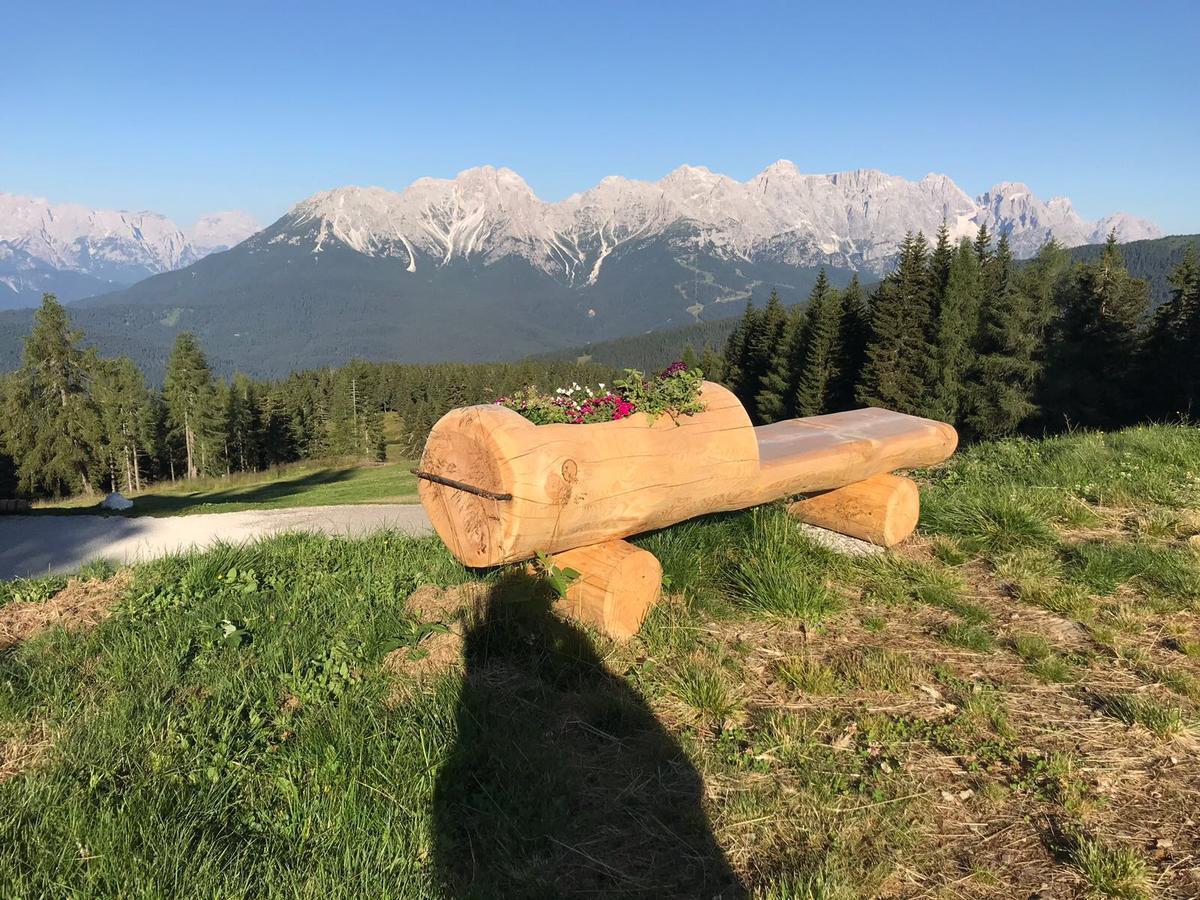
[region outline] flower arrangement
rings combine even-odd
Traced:
[[[601,382],[596,389],[574,383],[570,386],[557,388],[553,394],[546,394],[531,386],[496,400],[496,404],[515,411],[536,424],[585,424],[620,420],[638,412],[645,413],[651,422],[661,413],[676,418],[682,415],[692,415],[703,410],[704,405],[699,396],[703,380],[703,372],[676,361],[657,375],[647,378],[638,370],[630,369],[610,387]]]

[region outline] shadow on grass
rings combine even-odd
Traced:
[[[356,471],[356,467],[322,469],[289,478],[283,478],[243,487],[232,486],[228,489],[215,491],[201,490],[175,494],[148,494],[136,497],[132,509],[125,511],[112,511],[100,509],[98,505],[86,507],[67,507],[34,509],[28,514],[37,515],[105,515],[129,517],[170,515],[203,506],[206,511],[219,512],[222,505],[257,505],[273,503],[316,488],[336,484],[351,479]]]
[[[550,611],[551,597],[542,583],[518,574],[503,580],[491,602],[465,635],[465,679],[457,711],[458,741],[435,787],[435,856],[448,897],[564,897],[568,896],[741,898],[747,895],[712,833],[702,803],[704,782],[677,743],[626,680],[607,671],[584,631],[558,619]]]

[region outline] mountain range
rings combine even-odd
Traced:
[[[91,336],[109,352],[125,352],[155,367],[180,328],[196,330],[217,365],[269,376],[297,368],[339,363],[352,356],[413,361],[509,357],[724,317],[739,310],[746,297],[777,289],[788,303],[802,300],[822,266],[839,285],[859,271],[870,281],[887,271],[907,231],[932,235],[944,221],[954,237],[973,236],[981,224],[1007,236],[1017,257],[1031,256],[1050,236],[1072,246],[1101,241],[1111,231],[1122,241],[1157,237],[1155,224],[1125,213],[1085,221],[1064,197],[1041,201],[1022,183],[1001,183],[973,199],[943,174],[912,181],[871,169],[812,176],[781,160],[744,183],[701,167],[682,166],[656,182],[613,177],[558,202],[542,202],[515,171],[489,167],[469,169],[452,179],[420,178],[403,191],[348,186],[307,197],[270,226],[239,241],[254,222],[225,213],[185,234],[161,215],[118,213],[118,227],[39,244],[41,233],[13,242],[5,204],[0,214],[0,252],[35,254],[63,277],[129,275],[139,266],[154,277],[76,303]],[[0,358],[8,330],[0,317]]]
[[[230,248],[260,229],[259,223],[245,212],[223,212],[204,215],[186,232],[167,217],[157,213],[91,209],[75,204],[53,204],[46,200],[0,193],[0,309],[37,305],[43,292],[53,292],[66,302],[128,286],[151,275],[179,269],[211,253]]]

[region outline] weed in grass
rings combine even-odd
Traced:
[[[864,690],[878,690],[896,693],[906,691],[928,674],[926,667],[913,657],[903,652],[876,647],[853,651],[837,659],[834,668],[839,678],[853,687]]]
[[[59,576],[45,576],[45,577],[25,579],[21,578],[10,581],[0,581],[0,605],[11,603],[43,603],[51,598],[66,586],[67,578]]]
[[[861,621],[862,626],[869,632],[874,633],[880,633],[886,630],[888,623],[885,618],[877,616],[864,616]]]
[[[840,876],[833,875],[823,868],[814,873],[791,874],[774,879],[754,893],[755,900],[850,900],[862,896],[857,887]]]
[[[1128,516],[1125,523],[1127,529],[1137,537],[1159,540],[1176,540],[1185,539],[1200,532],[1200,513],[1194,510],[1171,509],[1153,506],[1149,508],[1136,511]]]
[[[1075,866],[1087,882],[1091,895],[1128,900],[1142,900],[1152,895],[1149,867],[1142,855],[1132,848],[1111,846],[1098,838],[1087,834],[1075,826],[1067,826],[1055,834],[1055,842],[1060,853]]]
[[[1200,659],[1200,640],[1191,639],[1185,636],[1177,636],[1170,639],[1172,647],[1178,652],[1191,658]]]
[[[824,695],[836,693],[840,686],[839,678],[832,668],[821,662],[806,658],[797,658],[780,664],[777,671],[779,679],[791,689],[805,693]]]
[[[1176,693],[1194,700],[1200,701],[1200,685],[1195,678],[1186,673],[1152,663],[1147,659],[1143,658],[1131,661],[1134,669],[1141,678],[1150,683],[1161,684]]]
[[[1079,676],[1078,670],[1066,659],[1057,655],[1030,662],[1027,667],[1030,673],[1043,682],[1052,683],[1069,683],[1078,680]]]
[[[693,663],[686,666],[672,677],[668,686],[671,693],[692,711],[697,722],[718,731],[743,707],[743,700],[719,672],[709,667]]]
[[[938,639],[948,644],[979,652],[990,652],[995,644],[995,638],[991,633],[976,625],[967,624],[963,622],[952,622],[942,627],[937,633]]]
[[[1186,729],[1181,710],[1177,707],[1168,706],[1151,698],[1129,693],[1121,693],[1098,698],[1098,707],[1100,711],[1128,725],[1141,725],[1163,738],[1170,738],[1182,734]]]
[[[1038,754],[1023,756],[1019,769],[1010,782],[1010,787],[1031,791],[1038,799],[1059,804],[1072,813],[1080,813],[1093,797],[1091,789],[1079,769],[1079,760],[1072,753],[1053,753],[1045,755]]]
[[[856,561],[855,580],[862,585],[867,599],[887,605],[901,605],[915,601],[970,614],[987,613],[958,599],[963,587],[962,579],[952,570],[921,564],[894,554],[886,554],[866,558]]]
[[[955,538],[947,535],[935,535],[931,542],[930,548],[935,558],[945,565],[954,567],[961,565],[969,560],[970,554],[966,552]]]
[[[1053,654],[1053,650],[1048,640],[1044,636],[1032,634],[1013,634],[1010,639],[1010,643],[1014,652],[1027,662],[1034,662],[1048,658]]]
[[[803,538],[792,520],[780,510],[768,508],[754,511],[749,532],[739,548],[729,576],[729,585],[735,602],[744,609],[764,616],[798,618],[811,623],[817,622],[837,607],[837,599],[826,584],[827,572],[838,564],[827,551],[819,549]]]
[[[1081,586],[1062,582],[1054,579],[1039,581],[1033,581],[1017,585],[1015,592],[1018,599],[1064,617],[1086,622],[1092,619],[1096,612],[1095,602]]]
[[[923,498],[921,517],[923,526],[937,533],[952,536],[968,551],[995,554],[1022,548],[1053,545],[1058,539],[1050,523],[1053,513],[1050,494],[1003,486],[957,485],[952,489],[930,490]]]

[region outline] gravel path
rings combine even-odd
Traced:
[[[388,505],[350,505],[235,512],[172,517],[70,516],[0,516],[0,580],[72,571],[88,562],[102,557],[116,563],[131,563],[156,558],[194,547],[202,548],[219,541],[238,543],[286,531],[307,531],[335,535],[361,535],[386,528],[412,534],[427,534],[432,528],[421,505]]]

